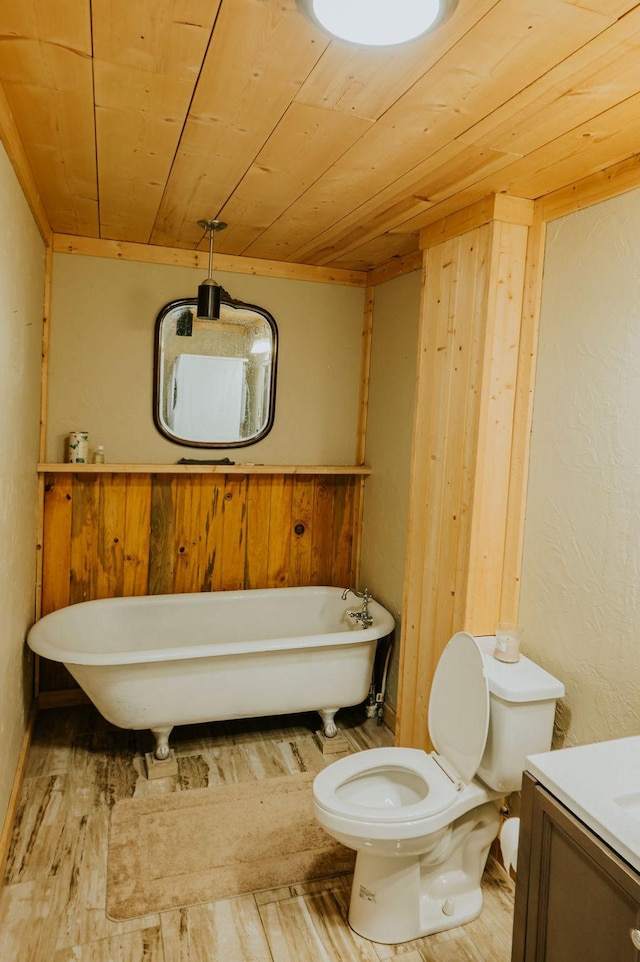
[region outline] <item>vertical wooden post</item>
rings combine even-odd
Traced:
[[[48,391],[48,377],[50,322],[50,311],[52,272],[52,248],[48,246],[45,252],[45,275],[42,342],[41,379],[39,452],[39,461],[43,463],[46,459],[46,430]],[[38,476],[38,505],[36,561],[35,608],[34,614],[35,620],[40,619],[42,612],[43,541],[44,535],[44,489],[45,481],[43,475]],[[40,661],[38,656],[34,656],[33,695],[38,698],[40,684]]]
[[[453,630],[459,626],[476,634],[492,634],[500,617],[507,528],[507,509],[510,477],[517,375],[524,286],[524,276],[528,227],[494,221],[489,226],[491,267],[486,300],[480,321],[484,328],[484,349],[480,371],[479,402],[473,440],[475,465],[471,495],[470,538],[466,577],[466,589]]]
[[[368,409],[374,301],[374,286],[368,286],[365,290],[365,299],[363,323],[359,400],[355,464],[364,466],[366,450],[366,433]],[[359,580],[361,555],[362,527],[364,505],[365,479],[361,478],[357,483],[358,487],[355,506],[354,529],[354,569],[356,573],[356,580]]]
[[[518,612],[529,461],[529,457],[537,352],[546,228],[542,203],[538,201],[535,205],[533,223],[529,230],[525,272],[524,298],[515,403],[513,441],[508,500],[503,582],[500,620],[517,621]]]
[[[363,465],[365,460],[366,440],[366,432],[368,409],[373,319],[374,299],[374,289],[371,285],[365,289],[365,299],[362,338],[360,385],[355,464]]]
[[[523,352],[531,356],[531,339],[520,347],[528,234],[533,219],[533,202],[497,195],[422,231],[421,244],[424,250],[422,298],[405,580],[398,719],[396,737],[398,744],[428,748],[428,700],[435,667],[442,650],[454,630],[465,629],[477,634],[491,633],[503,610],[513,611],[513,596],[506,607],[502,599],[504,584],[513,578],[504,565],[513,563],[519,539],[515,536],[524,508],[521,484],[511,477],[512,452],[524,450],[521,435],[529,423],[516,402],[516,389],[525,390],[526,371],[517,380]]]

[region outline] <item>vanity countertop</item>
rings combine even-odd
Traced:
[[[640,872],[640,736],[630,737],[552,751],[528,756],[526,770],[621,857]]]

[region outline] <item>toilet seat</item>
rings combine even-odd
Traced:
[[[314,800],[326,812],[334,816],[350,819],[362,819],[372,823],[395,823],[427,818],[449,808],[457,798],[456,786],[438,765],[432,756],[419,749],[391,747],[366,750],[334,762],[316,776],[314,783]],[[384,778],[385,772],[395,777],[392,783]],[[407,781],[412,785],[404,792],[405,804],[402,798],[402,788],[407,788]]]
[[[388,827],[393,832],[438,815],[437,822],[445,823],[448,817],[481,803],[494,795],[472,782],[484,753],[489,723],[489,691],[482,652],[475,638],[466,632],[458,632],[451,639],[441,656],[434,677],[429,704],[429,731],[437,753],[431,755],[419,749],[395,747],[366,750],[334,762],[316,776],[313,788],[314,803],[334,827],[352,825],[364,830],[368,826]]]

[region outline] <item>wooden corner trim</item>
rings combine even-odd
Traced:
[[[420,232],[420,249],[423,250],[437,245],[447,240],[495,221],[504,223],[531,226],[534,221],[535,201],[505,194],[493,194],[426,227]]]

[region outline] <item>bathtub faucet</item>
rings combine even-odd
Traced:
[[[368,606],[372,598],[367,588],[364,589],[364,592],[360,592],[354,588],[347,588],[343,591],[342,600],[346,601],[348,593],[351,592],[363,601],[362,607],[360,611],[349,611],[348,616],[358,622],[364,628],[372,627],[373,621],[373,617],[369,614]]]

